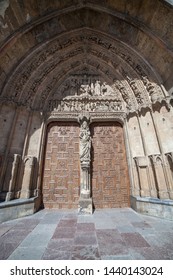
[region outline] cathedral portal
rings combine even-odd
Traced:
[[[94,208],[104,208],[129,207],[129,184],[127,164],[125,146],[123,134],[123,128],[118,122],[108,122],[96,123],[98,122],[90,124],[91,138],[91,144],[89,173],[90,187],[91,185],[90,195],[93,199],[93,204]],[[46,145],[43,176],[43,204],[45,208],[56,208],[60,209],[77,208],[80,195],[80,178],[82,175],[82,171],[80,171],[80,157],[81,157],[79,149],[80,145],[79,124],[71,122],[54,122],[49,124],[47,130]]]
[[[172,30],[173,8],[172,1],[156,0],[135,1],[131,0],[102,1],[94,0],[55,1],[51,0],[2,0],[0,4],[0,172],[0,221],[34,213],[43,205],[48,208],[72,208],[78,210],[79,214],[93,213],[94,208],[130,207],[142,213],[173,219],[173,66],[173,41]]]

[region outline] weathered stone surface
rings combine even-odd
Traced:
[[[88,198],[84,199],[86,198],[80,198],[79,201],[78,209],[78,213],[82,215],[85,214],[92,214],[93,212],[93,204],[92,199],[86,199]]]

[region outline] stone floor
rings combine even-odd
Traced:
[[[5,259],[18,260],[22,259],[69,260],[88,260],[133,259],[142,260],[140,259],[155,260],[160,259],[173,260],[173,221],[170,221],[138,214],[128,207],[123,209],[107,209],[95,211],[93,215],[83,216],[79,216],[76,211],[46,210],[42,210],[31,216],[7,222],[0,224],[0,260]]]

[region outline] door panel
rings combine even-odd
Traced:
[[[53,123],[48,127],[44,169],[43,180],[43,202],[45,208],[77,208],[79,196],[80,179],[79,150],[79,128],[78,124],[74,123],[64,123],[60,122],[58,123]]]
[[[94,205],[95,208],[104,208],[129,207],[129,182],[125,149],[123,134],[123,129],[120,124],[116,123],[109,123],[95,123],[91,125],[92,145],[92,165],[91,169],[92,179],[92,193]]]

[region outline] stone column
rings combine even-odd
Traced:
[[[137,165],[139,177],[140,183],[140,193],[142,197],[150,197],[150,191],[148,179],[148,174],[147,170],[148,166],[148,162],[147,157],[143,156],[144,157],[140,156],[142,157],[135,157],[135,158]]]
[[[165,165],[166,174],[168,185],[168,190],[170,199],[173,199],[173,153],[167,153],[166,155],[165,153],[166,159],[166,167]]]
[[[150,157],[152,160],[155,174],[156,178],[156,180],[158,191],[158,195],[160,199],[169,199],[169,196],[167,188],[163,166],[163,160],[161,155],[151,155]]]
[[[24,171],[22,185],[21,193],[20,198],[30,198],[31,196],[31,191],[33,188],[32,183],[33,185],[34,174],[34,170],[36,158],[32,156],[26,156],[24,162]]]
[[[10,165],[12,165],[11,173],[11,177],[9,183],[9,189],[6,196],[6,201],[12,200],[14,197],[14,193],[16,185],[17,178],[17,174],[19,166],[20,158],[21,156],[18,154],[14,154],[14,158],[13,156],[10,157],[10,161],[11,161]]]
[[[90,172],[91,151],[91,139],[89,127],[89,120],[90,119],[85,116],[81,116],[79,119],[81,124],[80,131],[80,163],[81,167],[80,190],[80,194],[79,205],[78,210],[79,214],[92,214],[93,210],[92,200],[91,195]]]
[[[89,199],[91,194],[90,187],[90,163],[89,161],[87,162],[81,162],[81,181],[80,196],[85,199]]]

